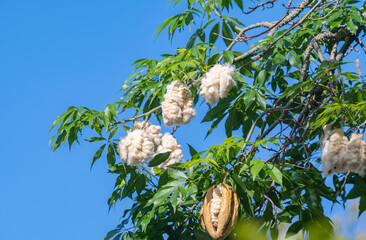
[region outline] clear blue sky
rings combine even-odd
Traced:
[[[185,37],[170,42],[164,32],[157,40],[153,36],[154,30],[161,22],[179,10],[168,7],[168,0],[105,1],[85,0],[45,1],[38,0],[32,1],[19,0],[15,1],[0,1],[0,99],[1,113],[0,123],[2,128],[1,145],[2,158],[0,162],[0,240],[16,240],[25,239],[43,240],[102,239],[106,233],[117,225],[124,207],[128,207],[130,202],[122,202],[108,213],[107,200],[111,193],[114,185],[115,176],[107,173],[107,164],[103,157],[94,166],[93,171],[89,170],[92,157],[99,145],[83,142],[73,147],[71,153],[66,146],[52,153],[48,144],[50,136],[48,131],[54,119],[71,105],[88,107],[94,109],[104,109],[107,104],[117,101],[120,96],[119,89],[124,81],[132,72],[129,64],[140,58],[156,58],[163,53],[171,53],[178,46],[184,46]],[[203,125],[199,123],[203,116],[199,113],[196,120],[183,131],[177,131],[176,135],[183,147],[184,153],[188,156],[186,142],[189,142],[200,150],[224,137],[223,131],[217,133],[202,144],[203,137],[185,140]]]

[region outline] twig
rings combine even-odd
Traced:
[[[314,21],[322,20],[326,18],[333,12],[336,10],[339,3],[339,0],[337,0],[335,5],[333,9],[327,14],[324,16],[320,18],[315,19],[309,18],[309,20]],[[328,7],[330,5],[329,3]]]
[[[275,204],[274,203],[271,198],[269,198],[266,194],[262,195],[272,204],[272,207],[274,211],[275,215],[275,224],[271,227],[273,228],[276,224],[277,226],[278,216]]]
[[[270,0],[266,2],[264,2],[259,4],[254,7],[249,7],[249,9],[252,9],[250,11],[246,12],[243,11],[244,14],[249,14],[256,10],[258,8],[262,6],[264,11],[265,8],[272,8],[274,6],[274,2],[278,0]],[[266,4],[270,4],[272,6],[267,7],[269,6],[265,7]]]
[[[150,116],[150,115],[161,108],[161,105],[158,106],[152,109],[145,113],[138,116],[136,116],[130,119],[125,120],[117,121],[113,123],[110,123],[114,125],[120,124],[123,124],[129,122],[137,120],[137,119]]]

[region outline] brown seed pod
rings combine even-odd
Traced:
[[[224,183],[212,186],[208,191],[204,200],[203,205],[201,209],[200,215],[202,228],[210,235],[213,240],[223,240],[229,235],[233,228],[237,220],[238,214],[238,202],[237,195],[231,186]]]

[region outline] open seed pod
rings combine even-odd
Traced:
[[[231,186],[221,183],[220,184],[212,186],[208,191],[204,200],[203,205],[201,209],[200,215],[202,228],[210,235],[213,240],[222,240],[226,238],[230,233],[235,225],[238,215],[238,202],[237,195]]]

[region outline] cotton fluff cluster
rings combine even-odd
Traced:
[[[164,162],[157,166],[158,168],[162,168],[166,170],[169,169],[167,166],[180,162],[183,157],[182,151],[181,149],[181,145],[179,145],[176,139],[169,133],[165,133],[162,138],[162,144],[160,145],[159,146],[157,150],[157,154],[167,152],[171,152],[171,153],[168,159]]]
[[[215,228],[219,227],[218,226],[218,216],[220,211],[222,198],[222,187],[221,183],[216,186],[212,193],[211,210],[212,223]]]
[[[323,146],[322,157],[322,166],[323,174],[327,176],[333,173],[338,173],[350,171],[355,172],[362,176],[363,176],[366,168],[366,143],[363,139],[363,134],[352,134],[351,140],[348,141],[347,137],[343,135],[343,130],[341,129],[330,130],[327,124],[324,129],[324,137],[322,142]]]
[[[162,103],[162,113],[165,125],[168,126],[185,124],[189,123],[191,119],[195,116],[195,111],[193,107],[193,101],[191,93],[187,87],[182,83],[178,79],[167,86],[167,91],[164,96],[164,100]]]
[[[215,64],[205,75],[201,81],[201,88],[200,95],[204,98],[206,102],[212,105],[219,101],[220,98],[225,98],[228,94],[231,88],[234,83],[233,77],[234,71],[234,67],[229,64],[220,65],[222,64]]]
[[[366,143],[363,139],[363,134],[354,134],[356,133],[352,134],[351,138],[347,146],[346,152],[347,160],[345,167],[346,171],[350,171],[358,173],[361,176],[363,176],[365,172],[366,166]]]
[[[150,124],[149,122],[141,121],[136,121],[132,130],[138,129],[143,130],[149,135],[151,136],[156,148],[161,144],[162,140],[162,136],[164,136],[159,132],[161,131],[161,127],[157,125]]]
[[[117,151],[121,159],[126,163],[130,165],[136,165],[141,164],[150,159],[151,159],[154,154],[155,150],[155,145],[153,139],[146,131],[139,129],[135,129],[127,132],[129,133],[120,140]]]
[[[322,144],[323,144],[322,159],[322,167],[323,173],[326,177],[334,172],[338,173],[343,168],[342,164],[345,158],[345,152],[348,142],[347,137],[343,136],[343,130],[341,129],[330,130],[327,124],[324,129],[324,136]]]

